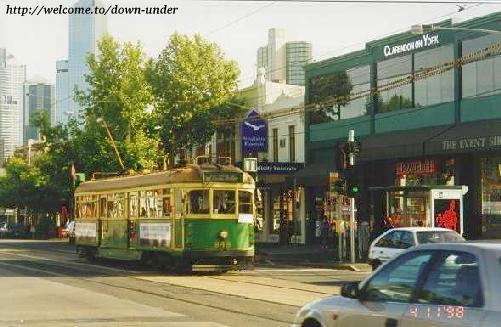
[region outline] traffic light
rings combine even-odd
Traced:
[[[361,189],[359,180],[358,171],[351,171],[351,173],[346,176],[346,195],[351,198],[354,198],[359,196],[361,192]]]

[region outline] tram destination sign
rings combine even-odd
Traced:
[[[243,174],[239,172],[235,172],[215,171],[205,171],[207,172],[203,172],[202,179],[204,183],[213,182],[219,182],[238,183],[242,183],[243,181]]]

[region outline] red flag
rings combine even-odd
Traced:
[[[74,164],[75,163],[72,163],[70,175],[72,180],[75,181],[77,180],[76,171]]]

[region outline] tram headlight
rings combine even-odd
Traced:
[[[219,233],[219,237],[224,240],[225,239],[228,237],[228,232],[223,230],[224,231],[220,231]]]

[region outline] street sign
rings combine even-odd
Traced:
[[[257,158],[244,158],[243,161],[243,170],[246,172],[257,172],[258,168]]]

